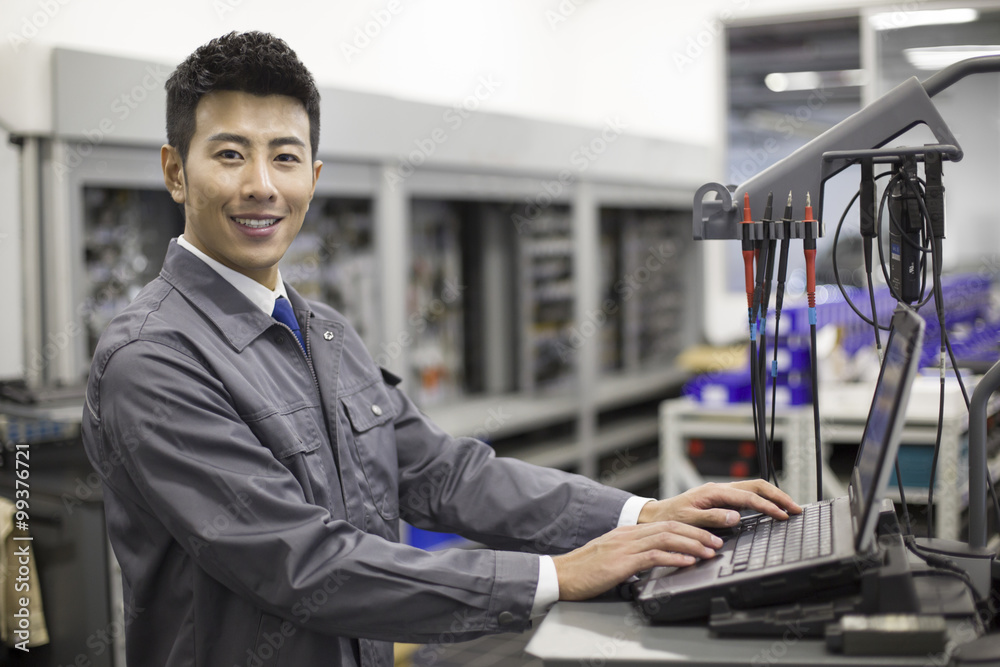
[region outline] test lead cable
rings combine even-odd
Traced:
[[[759,253],[753,238],[753,222],[751,213],[749,193],[745,191],[744,198],[742,229],[742,253],[744,262],[745,290],[747,295],[748,321],[750,340],[749,366],[751,370],[751,396],[755,446],[759,447],[760,436],[758,427],[756,394],[757,390],[754,372],[756,361],[756,336],[754,310],[754,263]],[[763,465],[763,460],[758,452],[758,463]]]
[[[764,282],[761,304],[760,341],[760,352],[758,373],[761,390],[760,401],[761,426],[762,432],[766,427],[766,340],[767,336],[766,325],[766,318],[770,301],[776,243],[775,223],[772,218],[773,208],[773,193],[770,191],[765,205],[765,210],[761,221],[764,239],[762,244],[767,246],[767,254],[765,259]],[[765,430],[763,438],[767,454],[765,460],[767,467],[767,473],[765,480],[770,479],[777,487],[777,478],[773,458],[773,440],[768,438]]]
[[[781,223],[782,229],[776,291],[775,328],[773,346],[773,357],[771,367],[772,389],[772,408],[771,413],[770,436],[769,440],[773,445],[774,439],[776,404],[776,394],[778,370],[778,344],[780,317],[783,301],[788,260],[788,255],[791,232],[792,214],[792,195],[791,190]],[[773,456],[769,456],[769,460],[773,463]]]
[[[762,319],[760,325],[760,335],[761,355],[759,361],[759,372],[762,387],[766,387],[766,373],[767,369],[766,358],[766,317],[770,302],[777,238],[775,221],[771,218],[773,207],[773,193],[769,193],[762,222],[767,250],[767,254],[765,262],[764,283],[761,304]],[[766,402],[766,395],[761,398],[762,402]]]
[[[769,194],[762,223],[762,240],[757,242],[760,252],[757,258],[756,275],[753,303],[751,308],[754,320],[751,331],[751,387],[754,406],[755,432],[761,478],[768,480],[771,476],[772,468],[768,460],[769,447],[767,441],[763,370],[763,362],[766,357],[766,350],[763,332],[766,321],[767,297],[765,287],[769,281],[766,277],[766,270],[773,267],[769,242],[770,230],[768,224],[771,218],[773,197]],[[757,340],[759,336],[761,341],[760,351],[758,356]]]
[[[751,384],[751,397],[755,447],[757,451],[759,471],[762,477],[767,480],[766,453],[762,441],[762,433],[759,419],[758,404],[758,395],[761,390],[758,385],[757,366],[757,323],[758,319],[756,315],[760,297],[763,265],[759,257],[761,242],[756,240],[751,240],[749,244],[753,249],[750,256],[750,263],[756,262],[757,280],[751,283],[752,298],[749,299],[749,327],[750,341],[749,350],[750,354],[749,365]],[[749,194],[745,192],[744,199],[744,235],[749,237],[751,232],[753,223],[750,209]],[[745,268],[747,264],[747,255],[744,253]]]
[[[749,193],[745,191],[744,196],[743,224],[742,229],[742,254],[744,262],[745,288],[747,297],[748,315],[752,327],[753,321],[752,305],[754,292],[754,261],[755,257],[754,244],[751,234],[753,221],[751,215]]]
[[[807,192],[804,225],[804,253],[806,268],[807,295],[811,345],[810,350],[812,398],[813,408],[817,486],[817,501],[822,500],[822,447],[820,433],[817,348],[817,333],[816,329],[817,319],[815,304],[816,276],[815,269],[816,247],[816,238],[818,234],[818,222],[813,217],[810,192]]]
[[[872,240],[878,238],[875,222],[876,188],[874,172],[874,165],[871,159],[861,161],[861,181],[859,190],[860,228],[862,238],[865,268],[875,336],[876,350],[880,364],[882,360],[882,347],[877,315],[876,304],[872,274],[873,267]]]

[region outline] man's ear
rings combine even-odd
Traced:
[[[312,189],[310,195],[310,202],[313,197],[321,170],[323,163],[319,160],[315,160],[313,163],[313,180]]]
[[[179,151],[174,147],[168,144],[161,146],[161,164],[163,172],[165,185],[171,196],[176,203],[181,204],[185,204],[185,187],[183,166]]]

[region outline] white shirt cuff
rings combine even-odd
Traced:
[[[617,526],[636,525],[638,522],[639,515],[642,509],[648,502],[652,502],[653,499],[634,496],[626,501],[621,511]]]
[[[542,555],[539,560],[538,580],[530,617],[534,618],[545,614],[559,598],[558,574],[552,556]]]
[[[538,581],[531,612],[532,618],[544,615],[559,598],[558,574],[552,558],[547,555],[540,555],[539,562]],[[654,499],[635,496],[626,501],[621,511],[617,526],[636,525],[642,508]]]

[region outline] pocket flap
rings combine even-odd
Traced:
[[[321,438],[309,409],[302,409],[289,413],[273,413],[262,418],[246,421],[259,440],[274,453],[277,458],[284,458],[295,454],[313,451],[319,447]]]
[[[345,408],[354,429],[359,432],[367,431],[374,427],[388,422],[395,418],[395,411],[381,380],[379,380],[353,394],[341,397],[341,401]]]

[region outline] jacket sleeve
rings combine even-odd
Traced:
[[[150,517],[144,520],[165,529],[196,564],[216,580],[269,613],[322,633],[395,641],[425,642],[439,639],[443,632],[461,640],[492,632],[526,629],[539,571],[537,555],[483,550],[450,550],[431,553],[366,534],[307,501],[297,479],[257,439],[238,414],[224,387],[203,363],[159,342],[135,341],[114,352],[97,385],[88,392],[84,437],[96,468],[118,495],[136,495],[129,510]],[[302,604],[322,589],[328,601],[320,606]],[[141,564],[155,577],[158,563]]]
[[[574,549],[616,527],[623,507],[632,494],[602,485],[582,476],[532,465],[514,458],[496,457],[491,446],[472,438],[452,438],[422,414],[399,388],[389,388],[398,415],[395,422],[400,478],[400,508],[402,517],[413,525],[423,528],[454,532],[492,547],[532,553],[558,554]]]

